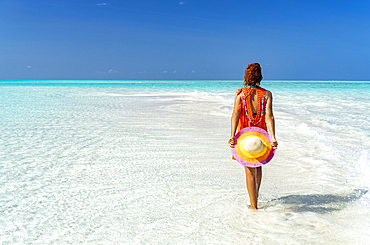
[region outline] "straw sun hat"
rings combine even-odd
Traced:
[[[267,163],[271,160],[274,155],[275,151],[272,147],[270,143],[271,139],[269,134],[263,129],[256,127],[246,127],[238,132],[234,137],[237,143],[235,145],[231,150],[233,155],[238,162],[243,165],[249,167],[258,167],[263,165]]]

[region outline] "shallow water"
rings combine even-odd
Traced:
[[[230,118],[235,90],[241,86],[239,81],[1,81],[0,86],[0,153],[0,239],[3,244],[85,243],[166,244],[272,244],[362,244],[370,239],[370,181],[370,171],[369,82],[316,82],[266,81],[262,85],[273,92],[277,135],[279,147],[272,162],[265,166],[258,212],[249,210],[243,167],[232,160],[227,141],[230,129]]]

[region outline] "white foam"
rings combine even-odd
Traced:
[[[362,150],[362,151],[358,160],[358,164],[356,165],[357,169],[361,174],[362,180],[364,187],[370,189],[370,155],[368,150]]]

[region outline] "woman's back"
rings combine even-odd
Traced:
[[[266,95],[267,91],[259,86],[254,87],[244,87],[238,90],[237,92],[241,102],[238,108],[238,112],[240,109],[240,114],[241,114],[238,126],[239,130],[244,128],[253,126],[262,128],[265,130],[267,130],[265,119],[266,105]]]
[[[250,100],[249,101],[251,105],[252,112],[253,114],[257,114],[257,100],[258,100],[255,90],[254,93],[250,96]]]

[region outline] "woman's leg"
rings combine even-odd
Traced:
[[[262,177],[262,167],[258,167],[257,170],[257,174],[256,178],[257,184],[257,198],[259,195],[259,191],[261,183]]]
[[[258,180],[257,175],[258,177],[258,172],[257,168],[250,168],[245,166],[246,180],[247,188],[251,204],[251,208],[257,210],[257,206],[258,190],[261,179],[260,177],[259,182],[259,184],[258,185]]]

